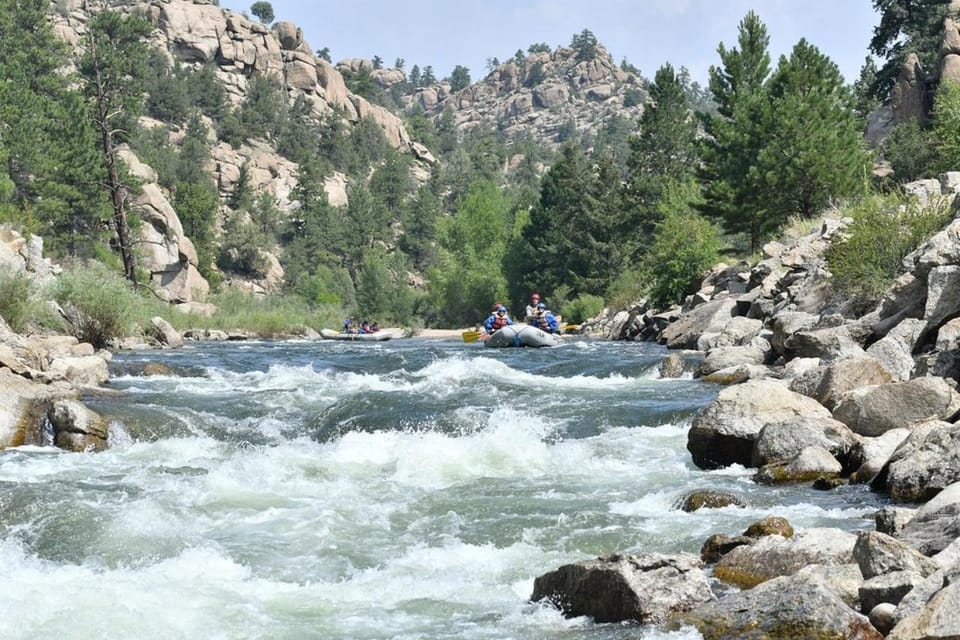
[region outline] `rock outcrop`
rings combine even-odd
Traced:
[[[457,128],[463,131],[485,124],[498,128],[509,140],[527,136],[545,146],[557,146],[563,141],[565,133],[574,130],[581,134],[596,135],[615,116],[635,124],[642,114],[646,95],[644,80],[635,73],[621,69],[602,46],[597,46],[594,58],[587,60],[579,59],[575,49],[562,47],[550,51],[531,53],[521,59],[512,59],[495,67],[481,81],[454,93],[447,82],[420,88],[403,98],[407,104],[415,104],[438,118],[445,111],[449,111]]]

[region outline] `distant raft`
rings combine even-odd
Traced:
[[[368,341],[383,341],[391,339],[393,333],[386,331],[380,331],[372,333],[364,333],[366,334],[340,332],[330,329],[325,328],[320,331],[321,338],[329,340]]]
[[[510,347],[545,347],[556,346],[562,343],[562,338],[558,335],[545,332],[535,327],[524,324],[515,324],[503,327],[485,339],[484,346],[501,348]]]

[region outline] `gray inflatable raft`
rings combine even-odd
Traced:
[[[563,339],[558,335],[548,333],[526,324],[516,324],[503,327],[484,340],[484,347],[547,347],[560,345]]]

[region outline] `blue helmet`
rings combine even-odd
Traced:
[[[546,307],[545,303],[540,302],[542,303],[537,304],[537,309],[546,309]]]

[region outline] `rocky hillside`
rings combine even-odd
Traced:
[[[57,35],[78,51],[94,12],[106,8],[145,15],[155,27],[152,43],[170,60],[193,66],[216,65],[216,76],[225,86],[230,100],[235,106],[246,100],[254,76],[266,73],[282,81],[292,103],[298,96],[306,98],[318,123],[336,109],[351,126],[368,116],[382,127],[390,146],[414,155],[418,163],[414,170],[423,176],[433,159],[423,146],[412,142],[400,117],[348,91],[342,75],[324,59],[316,57],[300,28],[290,22],[279,22],[271,28],[252,21],[237,12],[221,8],[206,0],[130,0],[121,4],[82,0],[58,0],[50,5]],[[210,288],[197,271],[196,253],[166,193],[157,185],[155,172],[126,153],[126,162],[145,185],[137,204],[144,213],[143,244],[154,248],[145,257],[145,267],[150,270],[152,283],[175,303],[202,299]],[[297,165],[278,154],[268,143],[252,139],[238,148],[217,140],[212,148],[210,169],[223,199],[230,195],[246,163],[252,191],[272,193],[281,212],[290,212],[298,206],[290,197],[296,183]],[[347,179],[340,173],[327,177],[324,187],[332,205],[347,205]],[[261,282],[247,283],[249,289],[261,292],[275,287],[283,276],[276,259],[270,275]],[[150,128],[159,124],[144,118],[141,125]]]
[[[404,97],[407,106],[417,105],[436,118],[446,110],[451,110],[458,130],[465,131],[483,122],[502,132],[511,140],[528,135],[541,144],[556,146],[571,127],[579,132],[596,134],[611,117],[620,116],[635,124],[642,114],[646,96],[644,80],[635,73],[622,70],[603,46],[598,45],[587,59],[573,48],[558,48],[550,52],[531,53],[521,60],[513,59],[494,68],[482,81],[453,93],[449,81],[419,88]]]

